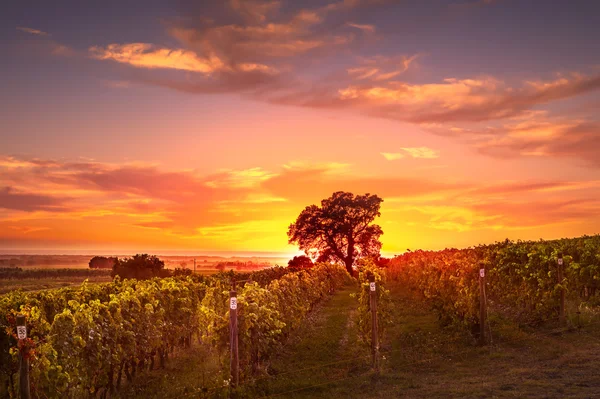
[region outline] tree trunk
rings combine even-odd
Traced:
[[[348,251],[347,256],[345,260],[345,265],[347,270],[350,275],[354,277],[354,271],[352,267],[354,263],[354,238],[350,232],[347,237],[348,242],[348,246],[347,251]]]
[[[354,271],[352,265],[353,267],[353,259],[346,259],[345,262],[345,266],[349,274],[354,277]]]

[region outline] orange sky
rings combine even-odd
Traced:
[[[551,15],[523,12],[536,6],[507,1],[446,1],[406,8],[400,2],[364,0],[297,3],[261,0],[231,0],[209,9],[188,4],[172,10],[152,3],[143,15],[117,2],[98,12],[78,3],[54,20],[43,7],[35,12],[17,4],[1,20],[8,37],[1,48],[9,61],[0,68],[0,81],[7,90],[0,92],[0,250],[86,249],[107,252],[161,251],[260,251],[294,253],[297,249],[287,244],[286,229],[306,205],[315,204],[340,189],[358,194],[373,193],[382,197],[383,253],[388,255],[418,248],[462,247],[499,240],[552,238],[600,233],[600,124],[597,111],[600,100],[600,56],[595,55],[588,30],[600,26],[592,10],[574,10],[566,20],[553,20]]]

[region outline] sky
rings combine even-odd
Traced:
[[[0,23],[0,251],[44,250],[245,252],[296,253],[298,249],[287,243],[287,228],[307,205],[316,204],[336,191],[378,194],[383,200],[380,219],[384,256],[411,250],[471,246],[506,239],[548,239],[599,233],[600,219],[600,1],[437,0],[368,0],[290,1],[280,0],[47,2],[23,0],[3,6]]]

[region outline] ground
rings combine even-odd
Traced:
[[[526,330],[507,324],[491,326],[493,344],[483,347],[476,346],[468,333],[439,325],[436,316],[422,303],[406,296],[401,287],[391,286],[392,295],[393,325],[387,330],[386,339],[382,344],[382,357],[380,374],[371,370],[370,350],[359,341],[354,320],[357,302],[351,295],[357,288],[349,284],[313,312],[300,329],[293,334],[269,365],[267,375],[255,381],[243,381],[245,393],[239,397],[328,398],[593,398],[600,397],[600,327],[597,323],[571,330],[555,326]],[[122,393],[121,397],[226,397],[226,390],[202,392],[202,383],[214,365],[206,363],[207,356],[195,349],[179,355],[169,362],[166,370],[156,370],[141,376]]]

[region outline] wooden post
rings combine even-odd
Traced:
[[[196,260],[194,257],[193,261],[194,267],[194,274],[196,274]]]
[[[231,384],[231,388],[236,388],[239,383],[239,367],[238,344],[238,331],[237,308],[237,293],[234,288],[230,292],[230,349],[231,355],[230,364]]]
[[[370,304],[372,324],[372,366],[374,370],[379,370],[379,354],[378,331],[377,304],[377,290],[376,283],[372,275],[370,278],[369,290],[370,288]]]
[[[564,263],[562,253],[559,252],[557,261],[558,265],[558,282],[561,286],[560,293],[559,318],[559,322],[562,324],[565,324],[565,291],[563,286],[564,274]]]
[[[20,373],[20,399],[30,399],[31,397],[30,393],[29,374],[29,362],[27,350],[25,347],[19,352],[20,367],[19,365],[20,370],[19,375]],[[27,336],[26,319],[24,315],[20,314],[16,316],[17,331],[17,335],[20,341],[26,340]]]
[[[485,330],[486,322],[486,303],[485,280],[485,268],[482,264],[480,267],[479,274],[480,298],[480,315],[479,319],[480,323],[480,344],[484,345],[487,343]]]

